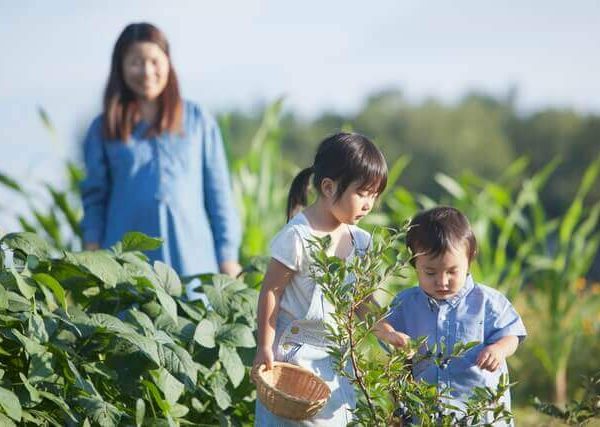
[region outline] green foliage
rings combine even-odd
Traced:
[[[30,232],[5,235],[0,242],[5,252],[17,253],[26,260],[18,266],[0,267],[0,422],[4,425],[27,422],[43,425],[184,425],[215,424],[240,425],[241,420],[252,422],[254,395],[248,379],[250,359],[245,349],[256,347],[253,335],[257,292],[240,281],[222,275],[204,276],[206,297],[215,310],[208,310],[202,302],[189,302],[182,299],[182,285],[174,270],[162,263],[148,264],[145,256],[137,250],[157,247],[157,241],[140,233],[130,233],[110,251],[74,253],[56,250]]]
[[[582,333],[584,323],[593,319],[600,310],[600,296],[587,287],[585,277],[590,268],[600,246],[600,232],[598,228],[600,217],[600,202],[597,202],[588,209],[583,209],[585,198],[600,173],[600,156],[586,168],[586,170],[570,209],[557,219],[558,231],[553,235],[547,234],[537,242],[537,247],[528,259],[531,281],[538,291],[530,296],[528,302],[536,312],[540,312],[547,323],[547,333],[536,337],[529,343],[534,354],[548,376],[553,379],[555,386],[555,402],[563,404],[567,399],[567,366],[573,350],[575,341]],[[536,228],[540,229],[546,221],[541,207],[536,205],[534,209],[534,221],[537,221]]]
[[[582,174],[581,162],[596,158],[599,120],[596,116],[581,117],[571,111],[546,111],[517,116],[511,101],[473,93],[452,106],[430,101],[412,105],[398,91],[386,91],[372,96],[355,116],[327,113],[311,121],[283,112],[281,100],[267,107],[264,114],[232,113],[220,121],[230,157],[234,189],[241,208],[245,232],[243,250],[246,292],[224,278],[203,276],[214,311],[210,312],[200,303],[189,303],[181,298],[181,281],[163,264],[149,265],[138,251],[154,248],[161,242],[132,233],[108,252],[91,256],[72,253],[80,247],[79,221],[81,216],[78,185],[84,173],[76,164],[66,164],[67,188],[20,182],[0,171],[0,186],[25,201],[30,211],[17,219],[25,233],[6,234],[0,254],[0,265],[13,263],[14,269],[0,272],[0,327],[16,330],[0,337],[0,363],[17,354],[10,370],[0,364],[0,387],[13,392],[22,406],[21,422],[10,416],[4,405],[0,411],[0,425],[20,424],[37,420],[51,426],[72,422],[61,404],[69,392],[69,405],[77,403],[72,390],[84,390],[89,399],[97,393],[116,410],[93,400],[83,400],[71,411],[82,424],[96,422],[94,413],[105,413],[104,419],[119,416],[131,425],[158,418],[164,425],[190,419],[226,425],[233,420],[251,420],[253,411],[253,389],[245,374],[240,382],[239,356],[246,372],[252,356],[247,329],[224,327],[236,323],[254,329],[253,289],[259,287],[266,261],[267,243],[283,223],[287,190],[297,166],[310,164],[317,143],[326,135],[347,126],[373,137],[390,159],[390,185],[380,200],[382,206],[364,220],[371,224],[397,227],[419,210],[441,203],[456,205],[469,216],[479,242],[479,255],[471,269],[476,280],[499,288],[518,304],[531,335],[509,363],[520,385],[515,391],[517,405],[535,394],[542,396],[558,382],[594,370],[600,325],[597,315],[600,284],[588,279],[593,257],[598,251],[598,160]],[[185,386],[187,358],[175,352],[166,337],[154,338],[162,330],[189,353],[198,367],[198,390],[193,396]],[[126,382],[119,382],[114,372],[131,372],[138,361],[154,365],[132,391]],[[404,271],[406,278],[391,277],[375,297],[385,303],[400,286],[415,282],[411,271]],[[88,361],[92,351],[102,351],[116,343],[131,353],[131,359],[110,355],[111,367],[104,360]],[[57,377],[72,381],[39,390],[38,384],[56,367]],[[62,356],[78,341],[83,357],[72,361]],[[379,356],[379,346],[367,338],[360,350]],[[46,112],[40,111],[40,118],[56,141],[56,132]],[[34,349],[36,343],[51,350],[26,357],[24,347]],[[95,328],[99,331],[88,340],[79,336]],[[73,322],[87,312],[87,322]],[[169,363],[176,376],[159,363]],[[568,394],[575,397],[579,391],[572,387]],[[158,343],[167,350],[152,351]]]
[[[372,250],[347,262],[327,253],[330,237],[315,238],[311,243],[314,262],[311,266],[311,274],[322,289],[325,296],[335,307],[328,325],[328,337],[331,343],[329,351],[339,374],[348,378],[359,394],[353,425],[370,426],[404,425],[418,420],[421,426],[479,425],[485,422],[484,415],[488,414],[494,422],[511,420],[512,414],[499,402],[509,387],[506,376],[502,377],[497,391],[487,387],[476,387],[463,409],[450,404],[450,391],[414,379],[412,375],[412,365],[430,359],[439,366],[447,366],[477,343],[460,343],[449,349],[441,342],[439,348],[426,348],[427,337],[419,337],[403,348],[390,350],[385,343],[380,343],[387,354],[367,345],[374,332],[376,326],[385,316],[387,309],[379,307],[374,300],[375,293],[383,288],[391,277],[402,275],[410,257],[403,242],[405,233],[386,229],[378,229],[374,234]]]
[[[549,381],[553,383],[555,401],[561,403],[566,401],[567,366],[572,354],[574,342],[582,333],[582,325],[593,321],[600,308],[600,295],[586,284],[585,276],[589,272],[600,245],[598,226],[600,219],[600,202],[591,203],[586,200],[600,173],[600,158],[595,158],[585,171],[578,190],[568,210],[552,219],[541,203],[541,193],[559,165],[556,158],[531,176],[523,176],[527,161],[521,158],[506,169],[500,178],[490,181],[466,172],[457,179],[438,173],[435,178],[447,194],[438,201],[412,195],[401,188],[390,194],[385,201],[390,211],[391,224],[396,223],[413,214],[421,207],[427,208],[439,203],[452,205],[462,210],[469,218],[478,241],[478,254],[470,269],[477,281],[499,288],[512,300],[525,290],[527,308],[532,314],[531,321],[545,323],[544,332],[531,337],[526,341],[524,349],[531,351]]]
[[[570,425],[582,425],[594,419],[600,419],[600,371],[594,375],[583,380],[584,396],[580,399],[571,401],[565,408],[561,408],[553,404],[541,401],[536,397],[533,403],[534,407],[539,411],[552,417],[562,420]]]
[[[233,189],[237,199],[242,219],[244,234],[242,245],[242,256],[245,260],[253,256],[264,255],[268,248],[268,242],[285,221],[285,207],[288,191],[288,183],[295,168],[287,163],[282,156],[281,147],[281,138],[282,130],[280,122],[280,116],[283,105],[283,99],[279,99],[267,107],[258,129],[251,140],[248,152],[231,163]]]

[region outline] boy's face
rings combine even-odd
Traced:
[[[416,257],[415,265],[420,286],[427,295],[439,300],[444,300],[452,298],[461,290],[465,283],[469,267],[469,263],[466,244],[463,241],[460,245],[436,257],[429,255],[420,255]]]

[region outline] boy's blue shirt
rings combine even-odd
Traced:
[[[475,386],[488,386],[495,388],[498,384],[500,375],[508,372],[505,361],[495,373],[483,370],[476,366],[477,356],[484,347],[493,343],[505,336],[517,336],[521,342],[526,336],[525,327],[520,317],[506,297],[497,290],[475,283],[469,273],[463,287],[455,297],[445,301],[439,301],[430,297],[419,287],[409,288],[399,293],[392,303],[387,320],[396,330],[405,333],[414,339],[424,335],[428,337],[427,345],[430,349],[436,342],[438,350],[442,341],[451,349],[455,343],[477,341],[481,343],[466,352],[463,357],[452,359],[447,367],[439,367],[430,361],[425,361],[413,366],[413,376],[444,388],[450,387],[452,396],[459,402],[467,400]],[[505,402],[510,409],[510,397],[507,392]]]

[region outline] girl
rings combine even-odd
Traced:
[[[336,373],[327,350],[325,320],[334,309],[324,297],[320,288],[309,275],[310,253],[306,241],[313,236],[329,235],[331,239],[330,253],[340,258],[348,259],[369,249],[370,235],[355,225],[370,212],[377,197],[385,188],[387,181],[387,166],[383,155],[369,139],[356,133],[338,133],[327,138],[320,144],[312,166],[301,171],[293,181],[288,197],[287,214],[288,222],[271,243],[271,260],[267,270],[259,297],[258,318],[258,345],[254,366],[266,365],[266,369],[271,369],[274,360],[296,364],[310,369],[327,383],[332,392],[331,397],[321,412],[311,419],[303,422],[293,422],[271,414],[257,399],[256,426],[345,426],[351,419],[351,411],[355,406],[355,398],[351,382]],[[315,202],[300,213],[299,208],[306,206],[308,185],[311,177],[318,196]],[[394,342],[394,331],[388,336],[379,337]]]
[[[114,244],[128,231],[137,231],[162,238],[164,242],[160,249],[148,252],[150,259],[167,262],[181,275],[214,272],[236,275],[241,269],[237,261],[241,235],[239,220],[235,209],[220,131],[215,120],[202,108],[181,98],[176,74],[170,58],[168,41],[160,30],[147,22],[127,25],[119,37],[113,51],[111,69],[104,95],[104,112],[92,122],[85,140],[84,154],[87,176],[81,187],[84,211],[84,217],[81,225],[85,249],[107,248]]]

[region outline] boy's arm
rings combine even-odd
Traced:
[[[510,335],[512,336],[504,336],[494,343],[484,347],[478,356],[476,363],[479,368],[493,372],[497,370],[505,359],[515,353],[519,343],[519,337]]]
[[[404,333],[396,331],[394,327],[385,319],[382,319],[376,323],[373,329],[373,332],[377,338],[390,344],[396,347],[403,347],[410,341],[410,337]],[[359,306],[356,311],[358,315],[361,319],[364,319],[369,310],[370,305],[378,306],[377,302],[375,301],[373,297],[369,297],[367,303],[364,303]]]
[[[410,340],[410,336],[401,332],[395,330],[390,323],[383,319],[375,325],[374,329],[374,333],[379,339],[387,342],[392,345],[396,347],[403,347],[407,345]]]
[[[279,311],[279,306],[281,297],[286,286],[288,284],[295,272],[284,265],[275,259],[271,259],[260,291],[258,305],[258,341],[257,352],[253,363],[254,367],[264,364],[270,369],[274,358],[272,348],[275,336],[275,332],[276,322]]]

